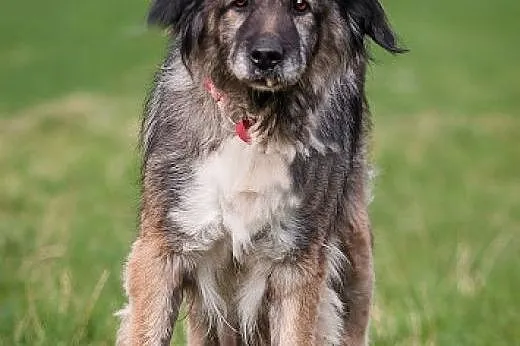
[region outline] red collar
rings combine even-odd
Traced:
[[[212,80],[209,77],[204,79],[203,84],[206,91],[210,94],[217,104],[222,112],[227,100],[226,96],[221,90],[217,89]],[[249,132],[249,128],[255,123],[250,119],[246,117],[235,123],[235,132],[237,136],[247,144],[251,144],[251,136]]]

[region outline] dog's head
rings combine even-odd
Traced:
[[[335,40],[335,51],[321,52],[325,54],[352,55],[345,51],[357,46],[364,50],[365,35],[372,38],[377,44],[391,52],[402,52],[396,43],[396,38],[387,21],[385,13],[378,0],[154,0],[149,15],[149,23],[172,28],[181,44],[181,49],[185,63],[202,56],[216,60],[227,69],[228,74],[251,87],[264,90],[274,90],[281,89],[297,84],[312,64],[320,63],[320,59],[312,59],[318,54],[320,42]],[[214,48],[216,56],[208,56],[208,47]],[[337,40],[338,34],[342,39]]]

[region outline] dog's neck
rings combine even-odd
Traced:
[[[269,106],[269,102],[273,97],[273,93],[267,92],[262,92],[251,89],[248,89],[247,94],[248,102],[250,110],[245,110],[239,118],[227,116],[228,106],[232,101],[229,96],[222,90],[217,87],[211,78],[207,77],[203,80],[204,88],[216,103],[218,108],[222,115],[228,118],[234,125],[236,134],[240,139],[249,144],[251,144],[251,136],[250,129],[258,120],[262,120],[260,115],[265,108]]]
[[[264,143],[272,141],[290,143],[302,148],[309,147],[312,115],[316,110],[322,98],[315,93],[313,89],[301,90],[301,84],[290,90],[274,91],[262,91],[241,85],[226,78],[212,78],[207,75],[200,79],[201,86],[211,100],[215,103],[222,118],[230,120],[233,124],[236,136],[248,143]],[[219,85],[216,81],[221,81]]]

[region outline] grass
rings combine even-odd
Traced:
[[[375,345],[512,345],[520,341],[520,309],[519,288],[520,232],[520,97],[520,70],[516,66],[520,53],[516,43],[518,2],[506,0],[485,3],[466,0],[433,2],[401,0],[385,4],[411,54],[392,58],[375,49],[376,64],[369,71],[369,94],[375,119],[374,156],[379,171],[371,210],[376,238],[377,293],[372,326],[372,340]],[[113,345],[117,321],[111,314],[123,304],[120,282],[121,265],[135,234],[138,187],[137,128],[144,94],[162,54],[162,37],[156,32],[147,32],[143,24],[146,2],[126,2],[123,8],[116,2],[51,0],[30,5],[13,1],[0,5],[0,312],[0,345]],[[180,335],[174,343],[182,344]]]

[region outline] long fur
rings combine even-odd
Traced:
[[[171,29],[172,37],[166,59],[156,76],[155,87],[149,97],[142,126],[143,170],[140,234],[129,259],[126,274],[129,305],[120,313],[123,319],[118,338],[120,345],[167,345],[182,297],[189,299],[190,344],[313,345],[362,345],[366,344],[373,278],[371,247],[372,241],[367,209],[369,167],[366,156],[370,122],[365,94],[365,73],[368,60],[367,37],[391,53],[403,53],[378,0],[312,0],[312,16],[298,18],[302,47],[286,42],[297,53],[292,59],[303,66],[296,82],[279,77],[280,87],[269,91],[248,86],[232,69],[233,48],[239,44],[236,36],[249,28],[234,28],[235,17],[223,15],[231,1],[217,0],[154,0],[148,22]],[[236,139],[230,120],[236,122],[245,116],[253,117],[255,141],[250,147]],[[204,78],[210,78],[226,96],[226,106],[218,105],[203,87]],[[266,7],[262,13],[277,20],[277,12]],[[264,0],[276,6],[283,0]],[[159,278],[164,274],[173,275],[169,280]]]

